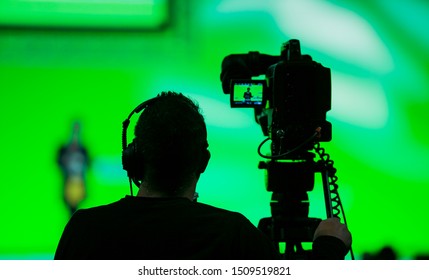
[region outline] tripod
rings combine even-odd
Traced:
[[[272,199],[270,204],[271,210],[271,217],[262,218],[259,223],[258,228],[269,237],[280,252],[280,244],[285,242],[285,250],[282,256],[285,259],[311,259],[311,250],[304,250],[302,242],[312,242],[314,233],[321,220],[318,218],[309,218],[309,205],[308,192],[314,189],[315,173],[321,173],[322,177],[325,205],[327,217],[338,217],[342,213],[345,220],[344,211],[337,191],[338,187],[336,184],[337,177],[335,175],[336,170],[333,167],[333,162],[321,147],[319,143],[316,143],[314,149],[319,156],[321,160],[314,162],[315,154],[307,151],[299,154],[292,154],[280,160],[271,160],[267,162],[260,162],[259,169],[267,169],[267,191],[272,192]]]

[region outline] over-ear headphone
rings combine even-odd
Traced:
[[[143,173],[142,157],[137,150],[135,139],[129,144],[127,144],[127,130],[130,123],[131,117],[136,113],[138,113],[147,108],[159,100],[159,95],[142,103],[135,108],[129,115],[127,119],[123,121],[122,126],[122,161],[123,169],[126,170],[130,181],[130,187],[131,195],[133,194],[132,189],[132,182],[138,187],[140,187],[144,172]],[[210,153],[207,148],[208,148],[208,144],[206,143],[203,153],[201,162],[197,171],[199,173],[203,173],[207,166],[208,162],[210,158]]]
[[[127,130],[130,123],[131,117],[136,113],[138,113],[145,109],[158,100],[159,97],[155,97],[144,102],[137,106],[129,115],[127,119],[123,121],[122,126],[122,161],[123,169],[127,171],[127,174],[130,180],[130,185],[131,193],[132,195],[132,186],[131,181],[138,187],[140,186],[142,178],[142,165],[137,163],[142,160],[138,155],[136,144],[134,140],[129,144],[127,144]]]

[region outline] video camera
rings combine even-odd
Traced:
[[[233,54],[225,57],[222,63],[221,77],[223,92],[230,95],[230,105],[234,108],[254,108],[256,122],[260,125],[265,136],[269,136],[272,141],[271,151],[273,156],[279,156],[288,154],[304,143],[319,127],[318,142],[329,142],[332,137],[332,124],[326,120],[326,114],[331,108],[331,74],[329,69],[316,62],[308,55],[301,55],[300,41],[292,39],[282,45],[280,57],[251,52],[247,54]],[[302,151],[312,149],[311,143],[307,143],[298,149]],[[251,79],[262,75],[266,75],[264,80]]]
[[[234,108],[253,108],[256,122],[261,126],[263,133],[268,138],[259,145],[258,154],[269,161],[259,163],[259,168],[267,170],[267,191],[272,192],[271,206],[271,216],[260,220],[258,228],[267,234],[279,249],[281,242],[286,244],[284,255],[286,259],[309,259],[309,251],[303,249],[302,242],[312,242],[313,234],[321,219],[308,217],[310,204],[308,194],[314,187],[315,173],[321,173],[327,217],[338,217],[342,214],[345,220],[338,192],[337,179],[332,161],[319,142],[330,142],[332,137],[332,124],[326,120],[326,114],[331,108],[331,70],[312,60],[311,56],[301,54],[300,41],[292,39],[282,45],[280,56],[265,55],[258,52],[228,55],[222,62],[221,81],[224,94],[230,94],[230,105]],[[261,154],[261,147],[267,140],[271,140],[271,153],[269,156]],[[313,150],[319,155],[320,160],[316,162]],[[266,79],[251,79],[264,75]]]

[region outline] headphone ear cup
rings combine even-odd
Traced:
[[[141,158],[139,158],[134,140],[123,150],[122,155],[122,161],[123,169],[127,171],[129,177],[136,180],[142,180],[143,178],[143,166],[138,162],[141,162]]]

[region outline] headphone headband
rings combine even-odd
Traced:
[[[127,147],[128,146],[127,141],[127,130],[130,123],[130,120],[132,116],[136,113],[138,113],[144,109],[145,109],[148,107],[157,100],[158,100],[159,96],[158,96],[156,97],[155,97],[143,102],[136,107],[129,115],[127,119],[123,121],[122,126],[123,127],[122,132],[122,150],[124,151]]]

